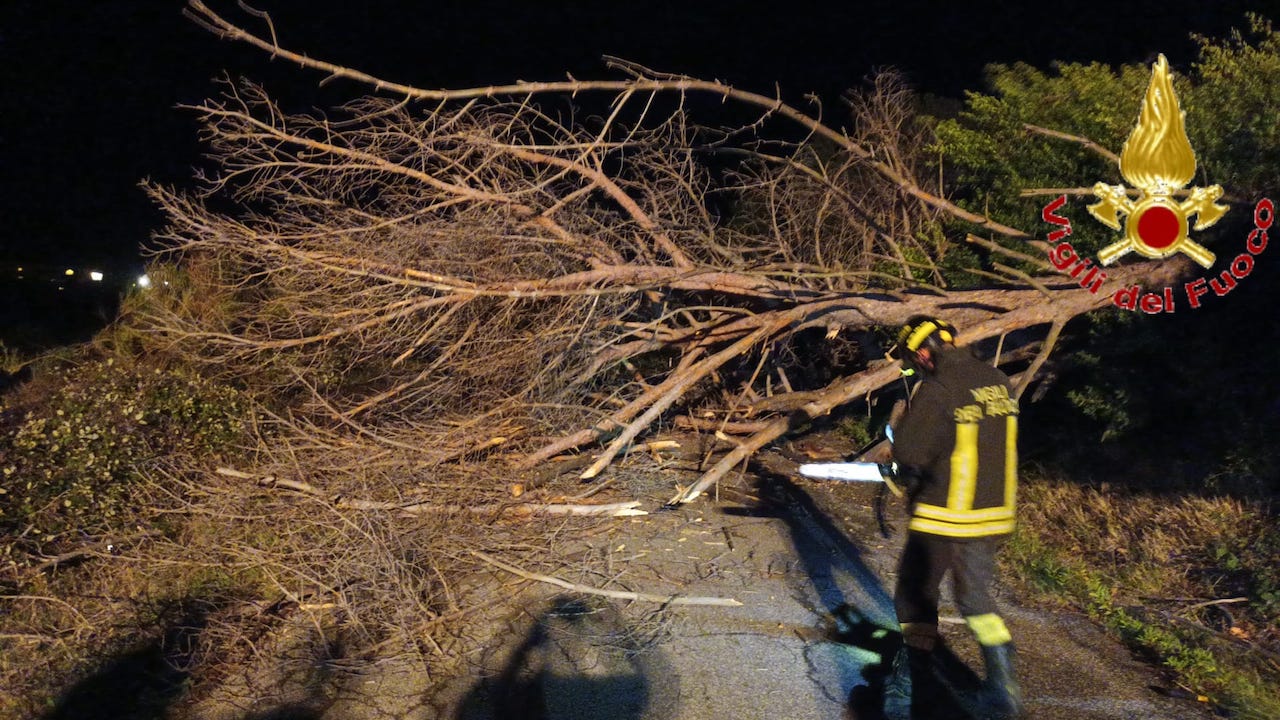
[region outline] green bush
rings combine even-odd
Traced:
[[[0,443],[0,531],[32,542],[47,542],[71,531],[92,533],[110,524],[126,507],[131,486],[146,463],[176,453],[200,456],[216,452],[239,437],[243,427],[244,405],[236,392],[179,369],[143,366],[108,358],[63,370],[45,381],[56,385],[49,398],[25,408],[7,408]]]

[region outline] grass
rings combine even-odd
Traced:
[[[1166,668],[1182,689],[1243,720],[1271,720],[1280,716],[1280,610],[1276,591],[1280,584],[1280,530],[1267,504],[1219,497],[1122,493],[1103,488],[1083,487],[1057,478],[1040,476],[1025,480],[1021,489],[1019,529],[1001,557],[1019,590],[1042,601],[1069,605],[1088,614],[1140,654]]]

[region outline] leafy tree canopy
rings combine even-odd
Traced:
[[[1090,187],[1096,182],[1123,183],[1116,162],[1084,144],[1085,140],[1118,154],[1136,122],[1142,96],[1152,72],[1148,65],[1060,64],[1050,74],[1022,63],[988,67],[989,93],[968,92],[963,108],[954,118],[934,119],[936,138],[930,152],[960,205],[1016,227],[1041,228],[1040,210],[1056,193],[1034,191]],[[1197,184],[1221,184],[1234,204],[1243,208],[1280,187],[1280,107],[1280,36],[1266,19],[1251,15],[1249,33],[1237,31],[1223,41],[1200,37],[1199,57],[1188,74],[1175,73],[1174,86],[1186,115],[1187,130],[1198,161]],[[1114,240],[1112,232],[1096,222],[1076,222],[1072,242],[1086,253]],[[1077,136],[1079,143],[1040,132],[1037,127]]]
[[[1270,252],[1259,255],[1253,274],[1234,293],[1198,310],[1160,318],[1110,310],[1092,316],[1091,325],[1060,357],[1061,383],[1051,398],[1066,403],[1086,425],[1066,423],[1061,415],[1051,423],[1064,432],[1087,430],[1084,439],[1131,440],[1147,455],[1158,454],[1170,444],[1179,444],[1179,452],[1164,457],[1186,460],[1188,480],[1217,482],[1219,487],[1271,491],[1279,462],[1256,429],[1280,418],[1280,389],[1261,354],[1241,351],[1239,339],[1248,337],[1250,347],[1274,347],[1280,336],[1272,323],[1257,323],[1257,310],[1270,305],[1278,277]],[[1105,152],[1119,153],[1134,125],[1151,72],[1149,65],[1060,64],[1046,72],[1021,63],[988,68],[989,92],[968,94],[962,109],[949,118],[931,118],[936,134],[930,153],[958,204],[1012,226],[1049,231],[1039,215],[1046,203],[1063,191],[1074,196],[1063,212],[1073,220],[1072,244],[1086,257],[1117,238],[1115,233],[1086,215],[1083,206],[1095,200],[1087,191],[1094,183],[1124,184],[1117,165]],[[1243,250],[1243,240],[1252,227],[1255,202],[1280,193],[1280,35],[1265,18],[1250,15],[1247,29],[1218,40],[1200,37],[1198,57],[1187,72],[1174,72],[1175,91],[1186,114],[1187,133],[1197,157],[1196,185],[1222,184],[1232,211],[1216,226],[1193,234],[1220,255],[1217,267],[1198,274],[1215,278],[1225,259]],[[1191,424],[1170,423],[1173,417],[1187,418]]]

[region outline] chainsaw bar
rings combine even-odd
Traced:
[[[885,482],[886,478],[892,476],[891,466],[872,462],[845,462],[843,463],[806,463],[799,466],[798,471],[802,476],[819,479],[837,480],[843,482]]]

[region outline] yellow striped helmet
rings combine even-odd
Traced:
[[[909,367],[916,367],[919,363],[918,353],[923,349],[934,351],[945,345],[954,345],[957,332],[953,326],[941,319],[925,316],[914,316],[900,329],[894,354]]]
[[[903,352],[917,352],[922,346],[934,347],[937,343],[954,344],[957,332],[953,326],[940,319],[922,316],[917,316],[908,321],[900,330],[897,341]]]

